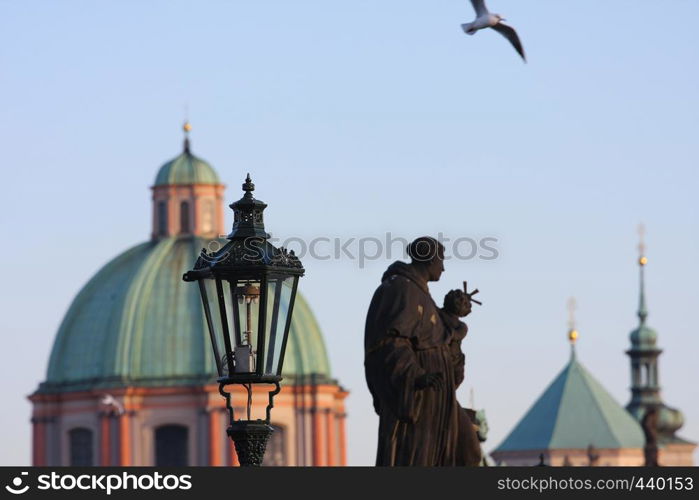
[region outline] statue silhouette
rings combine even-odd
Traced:
[[[365,333],[365,372],[375,409],[380,418],[376,465],[385,466],[419,465],[423,466],[478,465],[481,458],[480,443],[473,423],[466,411],[458,403],[455,392],[464,379],[464,356],[461,350],[461,342],[467,333],[467,326],[458,319],[471,313],[471,295],[465,291],[453,290],[446,295],[443,308],[439,308],[430,296],[427,283],[438,280],[443,272],[444,247],[433,238],[421,237],[409,245],[410,264],[398,261],[390,265],[372,299],[367,315]]]

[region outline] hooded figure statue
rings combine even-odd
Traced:
[[[407,247],[412,263],[396,262],[390,265],[372,299],[367,316],[365,331],[365,372],[375,410],[380,417],[377,462],[378,466],[439,466],[478,465],[481,458],[480,444],[473,424],[467,413],[458,403],[455,391],[464,379],[464,356],[461,350],[461,342],[467,333],[467,326],[458,319],[471,312],[470,296],[461,290],[452,290],[446,295],[443,308],[438,308],[429,293],[427,281],[437,281],[443,272],[444,247],[433,238],[421,237]]]

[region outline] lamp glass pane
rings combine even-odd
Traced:
[[[222,375],[228,374],[228,367],[225,358],[225,345],[223,337],[223,330],[221,321],[221,317],[215,282],[213,279],[204,279],[200,281],[204,285],[206,292],[206,301],[209,308],[214,339],[216,343],[216,347],[221,365]]]
[[[278,373],[279,363],[281,356],[284,338],[285,329],[289,312],[289,307],[293,291],[294,277],[281,277],[277,278],[270,278],[268,285],[267,308],[266,335],[268,347],[265,362],[264,374],[275,375]]]

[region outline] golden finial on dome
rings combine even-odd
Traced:
[[[190,152],[190,147],[189,132],[191,131],[192,127],[189,121],[185,119],[185,121],[182,128],[183,128],[184,134],[185,135],[184,142],[184,152],[187,154],[191,153]]]
[[[568,325],[569,324],[568,338],[571,344],[575,344],[579,336],[579,334],[575,327],[575,311],[577,307],[577,303],[575,297],[570,297],[567,302],[569,317]]]

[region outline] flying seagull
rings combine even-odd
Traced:
[[[464,32],[469,35],[473,35],[479,30],[487,28],[491,28],[507,38],[526,63],[526,58],[524,50],[515,29],[510,26],[503,23],[504,19],[500,14],[496,14],[490,13],[485,5],[485,0],[470,0],[476,12],[476,19],[472,22],[461,25]]]

